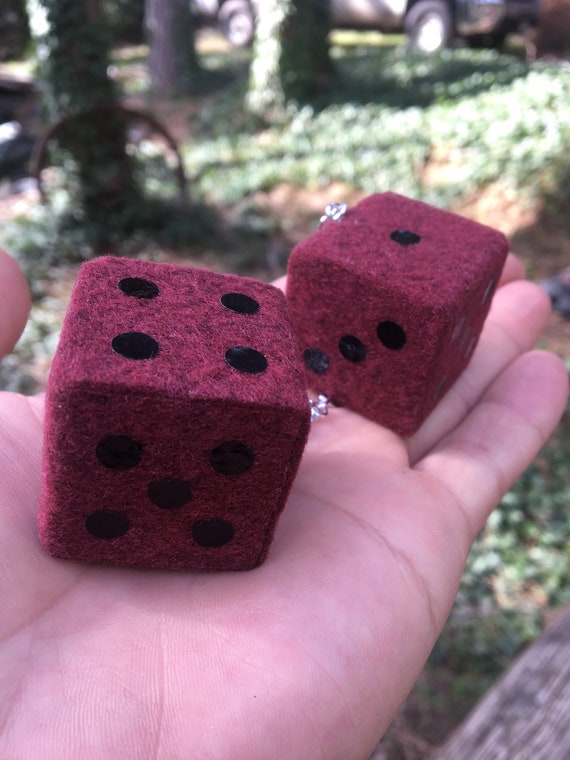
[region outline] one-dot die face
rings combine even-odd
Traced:
[[[320,230],[295,248],[289,261],[287,293],[294,329],[301,340],[308,387],[404,435],[414,433],[471,359],[508,251],[508,243],[501,233],[467,219],[391,193],[370,196],[336,220],[325,221]]]
[[[203,570],[251,569],[263,560],[298,465],[308,431],[309,413],[301,358],[290,326],[285,299],[276,288],[253,280],[176,266],[104,257],[84,266],[79,274],[48,383],[40,536],[45,549],[56,557],[124,565]]]

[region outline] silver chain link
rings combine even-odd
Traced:
[[[322,394],[317,397],[317,399],[309,398],[310,405],[311,411],[311,422],[314,422],[328,414],[328,409],[330,402],[329,398]]]
[[[348,204],[343,202],[341,203],[330,203],[326,206],[324,214],[321,217],[319,221],[319,227],[323,225],[329,219],[336,222],[340,221],[345,214],[348,209]]]

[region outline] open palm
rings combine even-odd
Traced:
[[[42,400],[3,393],[0,397],[0,755],[3,760],[271,760],[346,760],[367,758],[413,684],[451,608],[468,550],[489,512],[535,454],[558,420],[568,392],[565,367],[551,354],[528,352],[548,319],[548,301],[537,287],[519,280],[520,266],[511,256],[481,340],[470,366],[418,433],[407,441],[347,410],[335,409],[315,426],[266,563],[247,573],[207,574],[156,572],[81,565],[47,557],[38,544],[36,524],[40,469]],[[0,279],[7,284],[2,325],[5,349],[14,340],[27,305],[18,273],[10,259],[1,257]]]

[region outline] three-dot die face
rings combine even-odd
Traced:
[[[271,286],[242,278],[168,265],[103,258],[82,267],[48,382],[43,491],[39,531],[43,545],[52,555],[86,561],[175,569],[230,570],[256,567],[264,558],[298,464],[308,432],[309,416],[302,366],[288,320],[284,296]]]
[[[415,431],[455,381],[472,356],[509,248],[504,235],[474,222],[391,193],[370,196],[337,220],[327,220],[319,231],[294,249],[289,263],[287,293],[294,328],[301,341],[308,386],[342,406],[346,406],[406,436]]]

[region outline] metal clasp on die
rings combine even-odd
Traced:
[[[341,203],[331,203],[326,206],[324,214],[321,217],[319,221],[319,228],[329,219],[336,222],[341,220],[345,214],[348,208],[348,204],[343,202]]]
[[[311,398],[309,399],[311,411],[311,422],[314,422],[328,414],[328,409],[330,402],[329,398],[326,396],[321,394],[315,399]]]

